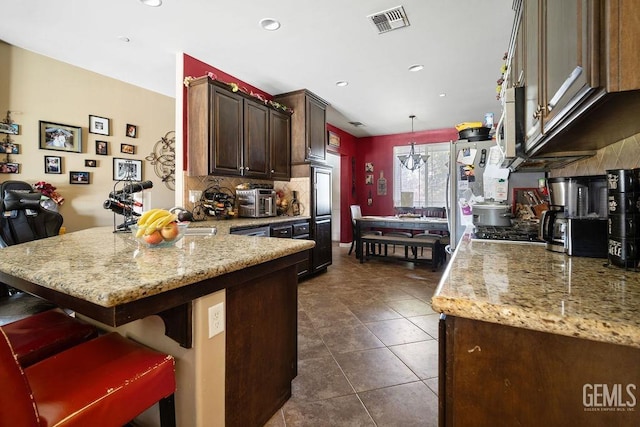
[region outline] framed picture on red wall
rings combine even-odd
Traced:
[[[328,145],[334,147],[340,147],[340,136],[335,133],[331,131],[328,131]]]

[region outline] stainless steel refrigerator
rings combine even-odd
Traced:
[[[476,141],[458,140],[450,144],[448,187],[447,214],[449,219],[450,241],[450,249],[453,250],[462,236],[466,227],[461,220],[464,212],[469,212],[466,207],[460,205],[460,198],[468,200],[468,196],[471,192],[474,196],[484,196],[483,183],[483,177],[486,166],[489,161],[490,147],[496,145],[494,140]]]

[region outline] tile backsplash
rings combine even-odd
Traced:
[[[640,167],[640,134],[636,134],[608,146],[599,150],[593,157],[572,163],[564,168],[552,170],[549,175],[553,177],[595,175],[604,175],[606,170],[619,169],[632,169]]]

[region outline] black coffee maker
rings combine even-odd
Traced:
[[[601,258],[607,258],[607,182],[605,174],[593,176],[547,178],[547,187],[549,195],[550,209],[541,216],[539,237],[547,243],[547,250],[566,253],[571,256],[579,256]]]

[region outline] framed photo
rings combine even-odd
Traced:
[[[6,173],[10,174],[15,173],[19,173],[19,165],[18,163],[8,162],[0,162],[0,173]]]
[[[11,141],[5,141],[7,140],[0,142],[0,154],[19,154],[19,145],[15,144]]]
[[[135,146],[130,144],[123,144],[125,143],[121,144],[121,153],[130,154],[135,154]]]
[[[17,135],[19,134],[19,126],[18,124],[10,123],[1,123],[0,121],[0,133],[3,133]]]
[[[62,174],[62,158],[57,156],[44,156],[44,160],[45,164],[44,168],[45,173],[52,174]]]
[[[97,167],[97,161],[93,159],[85,159],[85,167]]]
[[[365,184],[368,185],[372,185],[373,183],[373,174],[366,174],[365,177]]]
[[[328,145],[331,146],[336,147],[340,147],[340,136],[335,133],[331,131],[328,131]]]
[[[90,183],[89,176],[90,178],[89,172],[79,171],[71,171],[70,173],[69,171],[70,177],[70,184],[88,184]]]
[[[110,121],[108,118],[98,117],[100,116],[89,115],[89,133],[104,135],[110,135]]]
[[[80,153],[82,150],[82,128],[74,126],[67,125],[43,121],[40,121],[40,149],[45,149]]]
[[[136,125],[128,124],[126,126],[126,135],[127,137],[136,138],[137,136],[137,127]]]
[[[374,171],[374,167],[372,162],[366,162],[365,165],[365,172],[372,172]]]
[[[138,160],[118,158],[113,158],[113,180],[126,180],[130,179],[136,181],[142,181],[142,161]]]
[[[97,141],[95,142],[95,146],[96,154],[99,155],[108,155],[108,142],[106,141]]]

